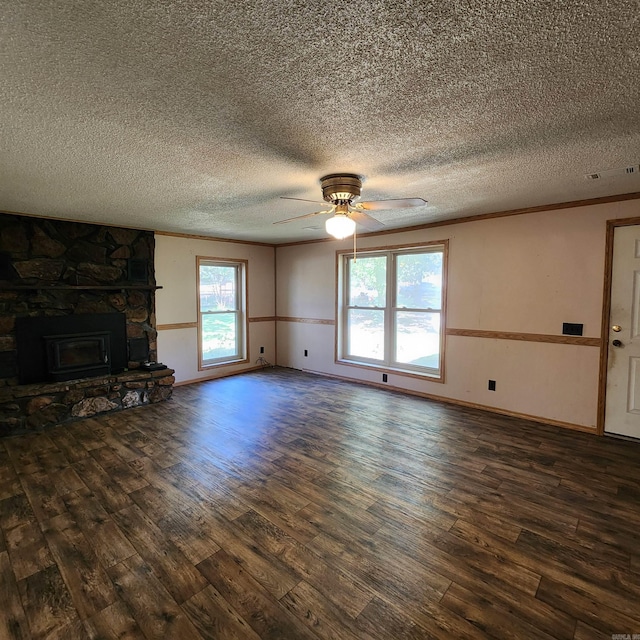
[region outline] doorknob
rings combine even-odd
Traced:
[[[622,346],[622,342],[620,340],[616,339],[612,341],[612,345],[615,347],[620,347]]]

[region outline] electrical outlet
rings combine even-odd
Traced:
[[[387,382],[388,381],[388,377],[386,373],[382,374],[382,380],[383,382]]]
[[[308,355],[308,351],[306,348],[304,351],[304,356],[307,357]]]
[[[488,383],[488,390],[491,391],[496,391],[496,381],[494,380],[489,380]]]
[[[262,345],[260,348],[260,353],[263,354],[264,352],[264,348]]]

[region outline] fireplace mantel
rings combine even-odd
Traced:
[[[71,285],[49,284],[40,283],[32,285],[18,285],[6,284],[0,285],[0,290],[5,290],[9,291],[14,290],[34,291],[49,290],[59,290],[112,291],[140,290],[145,291],[155,291],[163,288],[162,286],[140,285],[131,285],[127,284],[117,285]]]

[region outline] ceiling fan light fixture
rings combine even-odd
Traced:
[[[323,176],[320,180],[324,200],[332,206],[329,210],[324,210],[278,221],[273,224],[279,224],[324,214],[335,214],[325,222],[326,232],[337,239],[343,239],[355,234],[356,224],[360,224],[366,228],[374,230],[386,226],[366,212],[370,210],[400,209],[425,206],[426,202],[423,198],[408,198],[367,201],[354,203],[360,197],[363,177],[356,174],[348,174],[337,173]],[[314,202],[303,199],[280,196],[284,199]]]
[[[320,179],[323,195],[323,199],[331,203],[342,202],[350,203],[361,195],[362,178],[355,174],[329,174]]]
[[[331,235],[337,239],[343,239],[351,236],[355,232],[356,224],[351,218],[344,214],[337,214],[327,220],[325,224],[326,231]]]

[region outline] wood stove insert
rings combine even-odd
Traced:
[[[96,333],[85,333],[44,336],[46,348],[49,379],[56,381],[64,381],[79,378],[106,375],[110,373],[111,352],[110,347],[110,332],[98,332]]]
[[[16,336],[19,379],[20,384],[63,381],[80,378],[105,375],[122,372],[128,365],[125,313],[84,314],[61,316],[20,317],[16,319]]]

